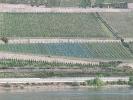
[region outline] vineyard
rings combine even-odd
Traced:
[[[51,56],[58,56],[73,57],[82,58],[99,59],[107,59],[111,60],[126,59],[132,59],[133,57],[129,50],[126,48],[120,43],[53,43],[43,44],[39,43],[41,44],[1,44],[0,47],[0,51],[3,51],[19,53],[33,54],[37,54]]]
[[[126,72],[126,70],[122,68],[117,68],[118,65],[122,63],[120,62],[102,62],[98,65],[94,65],[88,64],[89,65],[72,64],[57,63],[39,62],[33,61],[15,60],[8,59],[6,60],[0,60],[0,78],[4,78],[23,77],[37,77],[41,78],[48,77],[56,76],[65,77],[69,77],[73,76],[73,77],[93,75],[100,75],[100,74],[108,76],[113,75],[125,75],[129,72]],[[133,73],[129,74],[132,75],[132,74]]]
[[[65,63],[50,62],[52,63],[44,61],[38,61],[24,60],[20,60],[8,59],[4,59],[6,60],[1,59],[0,62],[0,68],[6,68],[4,69],[8,68],[12,68],[16,67],[21,68],[79,68],[83,67],[81,68],[86,67],[95,67],[100,65],[97,64],[93,64],[95,65],[91,64],[83,65],[84,64],[79,64]]]
[[[24,4],[28,4],[32,2],[40,3],[44,4],[42,3],[49,3],[54,5],[58,3],[58,4],[65,5],[65,6],[68,5],[68,6],[72,5],[76,5],[83,1],[86,1],[84,0],[0,0],[1,3],[9,3],[18,4],[23,3]],[[90,1],[93,2],[95,1],[97,4],[97,2],[104,3],[110,3],[123,2],[133,2],[133,0],[96,0],[96,1],[94,0],[88,0],[90,3]]]
[[[123,3],[124,2],[125,4],[127,0],[0,0],[1,5],[0,20],[0,78],[25,77],[51,77],[55,76],[60,77],[75,77],[103,75],[108,76],[121,76],[133,75],[133,69],[128,68],[123,65],[132,62],[133,58],[133,44],[132,40],[133,36],[133,13],[128,11],[131,9],[121,9],[123,8],[116,9],[112,6],[108,7],[102,6],[101,5],[111,5]],[[128,2],[133,2],[133,0],[128,0]],[[120,13],[112,13],[116,11]],[[82,7],[87,8],[82,10]],[[5,10],[10,8],[12,10]],[[69,12],[63,12],[63,10],[67,11]],[[21,5],[16,5],[18,4],[23,4]],[[22,5],[24,4],[29,4],[27,5]],[[89,8],[89,6],[94,8]],[[98,8],[101,7],[101,9]],[[43,12],[40,11],[43,10]]]
[[[112,36],[111,32],[106,29],[101,23],[97,21],[93,14],[94,13],[82,14],[67,14],[55,13],[57,14],[51,13],[0,13],[1,21],[0,23],[2,27],[0,27],[0,36],[13,37],[100,37],[106,38],[107,36],[108,38],[112,37]]]
[[[115,30],[120,37],[125,37],[123,38],[129,37],[133,37],[133,27],[132,29],[133,23],[133,19],[132,21],[133,17],[133,13],[129,12],[131,13],[100,13],[104,20]]]
[[[133,53],[133,42],[130,42],[129,45],[130,48]]]

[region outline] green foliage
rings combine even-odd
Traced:
[[[130,76],[129,79],[128,83],[129,85],[133,86],[133,76]]]
[[[122,80],[118,80],[117,83],[119,85],[123,85],[127,84],[127,82]]]
[[[12,67],[22,67],[20,68],[26,67],[24,68],[28,67],[35,68],[39,67],[40,69],[40,67],[43,68],[61,68],[59,67],[63,68],[62,67],[68,68],[77,67],[81,68],[82,67],[95,67],[93,66],[98,67],[98,65],[93,65],[89,64],[85,65],[79,64],[73,64],[69,63],[71,64],[65,63],[60,63],[54,62],[50,62],[36,61],[32,61],[28,60],[30,61],[26,60],[28,61],[20,60],[13,60],[9,59],[7,60],[0,60],[0,68],[7,69],[5,68]]]
[[[122,63],[121,61],[111,61],[109,62],[100,62],[100,65],[98,66],[105,67],[114,67],[114,68],[118,66],[118,65]]]
[[[92,37],[97,38],[95,37],[103,38],[112,37],[112,34],[108,34],[104,29],[102,29],[101,25],[96,19],[93,15],[92,13],[85,14],[66,13],[68,14],[62,13],[22,13],[0,13],[0,18],[2,22],[0,28],[0,35],[3,37],[90,37],[88,38]]]
[[[2,37],[0,38],[4,43],[8,43],[8,38],[6,37]]]
[[[62,74],[61,73],[47,72],[43,71],[45,72],[38,71],[36,72],[1,72],[0,74],[0,78],[40,78],[53,77],[57,77],[55,76],[59,77],[62,77]]]
[[[106,22],[115,30],[117,35],[120,37],[124,38],[133,37],[133,30],[132,25],[133,27],[133,22],[131,21],[133,18],[133,13],[127,13],[129,12],[125,13],[127,12],[123,13],[99,13]],[[127,27],[125,29],[125,26],[129,26]]]
[[[97,5],[104,3],[104,0],[96,0],[96,4],[99,4]]]
[[[61,0],[47,0],[47,1],[49,7],[53,7],[60,6],[60,4]]]
[[[12,86],[8,83],[7,83],[3,85],[4,87],[9,88]]]
[[[99,86],[97,87],[102,86],[106,84],[98,77],[94,78],[96,79],[90,80],[87,81],[88,85],[93,86]]]
[[[85,8],[91,4],[90,0],[81,0],[80,4],[80,8],[81,7]]]
[[[17,53],[27,53],[40,55],[53,56],[64,56],[68,57],[85,58],[102,59],[107,59],[112,60],[110,59],[116,60],[125,59],[129,59],[133,58],[132,54],[130,52],[127,48],[123,47],[124,46],[120,43],[115,43],[116,42],[112,43],[51,43],[45,44],[41,43],[35,44],[0,44],[0,51],[14,52]],[[113,63],[109,62],[111,63],[107,63],[106,65],[101,63],[101,65],[106,66],[108,66],[113,65]],[[114,62],[114,63],[114,66],[118,64]],[[71,53],[70,51],[71,49]]]
[[[78,82],[74,82],[73,81],[72,86],[80,86],[80,83]]]

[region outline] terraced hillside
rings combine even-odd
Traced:
[[[79,6],[79,5],[82,0],[0,0],[1,3],[5,3],[18,4],[41,4],[42,5],[48,3],[48,6],[61,6],[66,7],[64,6],[70,7]]]
[[[49,6],[56,6],[69,7],[73,7],[77,6],[77,7],[83,3],[87,2],[84,0],[0,0],[1,3],[5,3],[18,4],[33,4],[31,3],[36,4],[40,4],[44,5],[42,4],[48,3]],[[133,0],[87,0],[88,4],[90,2],[94,3],[95,1],[96,4],[105,3],[113,3],[126,2],[130,2],[128,3],[133,2]]]
[[[133,2],[133,0],[101,0],[101,1],[104,1],[105,3]],[[98,0],[97,0],[98,1]],[[99,0],[100,1],[100,0]]]
[[[37,2],[41,2],[39,3],[44,2],[58,2],[65,3],[65,2],[73,4],[74,3],[78,3],[84,0],[0,0],[0,2],[5,3],[24,3]],[[97,1],[102,2],[100,3],[105,2],[110,3],[121,2],[125,1],[129,2],[133,2],[133,0],[96,0]],[[94,1],[94,0],[90,0],[90,1]],[[89,1],[89,0],[88,0],[88,1]]]
[[[0,36],[13,37],[89,37],[108,38],[106,37],[111,38],[112,36],[111,32],[101,23],[94,17],[93,13],[83,14],[72,14],[56,13],[0,13],[0,15],[2,18],[1,22],[0,23],[3,27],[1,28],[0,26]]]
[[[132,28],[133,24],[133,13],[129,12],[131,13],[100,13],[103,19],[115,30],[120,37],[125,37],[123,38],[129,37],[133,37],[133,26]]]
[[[129,47],[133,53],[133,42],[130,42],[129,45]]]
[[[57,43],[39,44],[1,44],[0,47],[0,51],[20,53],[33,54],[37,54],[51,56],[58,56],[73,57],[82,58],[99,59],[117,60],[122,59],[132,59],[133,57],[133,56],[128,49],[124,47],[121,43],[117,43],[113,42],[115,43]]]

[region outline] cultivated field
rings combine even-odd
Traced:
[[[47,3],[51,5],[52,6],[68,6],[66,7],[71,6],[80,6],[78,5],[84,1],[85,0],[0,0],[1,3],[7,3],[18,4],[22,3],[20,4],[29,4],[33,2],[36,3],[42,4]],[[133,2],[133,0],[96,0],[97,3],[104,3],[102,2],[107,3],[116,3],[126,1],[130,3]]]
[[[121,43],[117,43],[113,42],[115,43],[57,43],[37,44],[38,43],[34,44],[1,44],[0,46],[0,50],[3,51],[21,53],[31,54],[35,54],[51,56],[75,57],[80,58],[88,58],[93,60],[94,59],[107,59],[111,60],[128,59],[132,59],[133,57],[133,56],[128,49],[124,47]]]
[[[112,36],[111,32],[107,29],[104,25],[97,21],[97,18],[92,14],[94,13],[82,14],[71,14],[51,13],[0,13],[0,36],[13,37],[88,37],[108,38],[106,37],[111,38]]]
[[[133,24],[133,13],[131,12],[129,13],[100,13],[100,14],[107,23],[116,31],[119,36],[124,38],[129,37],[133,37],[133,26],[132,28]]]
[[[71,76],[75,77],[80,76],[87,76],[91,75],[94,76],[98,75],[113,76],[121,76],[132,75],[133,69],[131,68],[132,64],[133,58],[133,27],[133,14],[131,9],[127,9],[101,8],[91,8],[87,7],[87,9],[79,8],[83,0],[37,0],[35,3],[31,0],[0,0],[0,77],[10,78],[13,77],[47,77],[58,76],[62,77]],[[126,0],[97,0],[96,4],[102,1],[106,3],[113,3],[122,2]],[[127,67],[124,63],[130,63],[131,65]],[[40,5],[45,4],[48,3],[48,8],[45,6]]]

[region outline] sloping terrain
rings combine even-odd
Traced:
[[[128,49],[124,47],[121,43],[53,43],[43,44],[39,43],[41,44],[1,44],[0,47],[0,51],[9,52],[16,52],[21,53],[42,55],[53,56],[63,56],[67,57],[88,58],[93,60],[94,59],[106,59],[111,60],[128,59],[132,59],[133,57],[133,56]]]
[[[131,37],[129,38],[133,37],[133,26],[132,28],[133,24],[133,13],[131,12],[129,13],[100,13],[100,14],[102,17],[108,24],[109,25],[116,31],[117,35],[119,35],[121,37],[126,38]]]
[[[2,15],[3,21],[2,26],[5,28],[0,29],[1,33],[0,32],[0,36],[13,37],[84,37],[107,38],[111,38],[113,37],[111,33],[107,29],[104,25],[97,21],[97,18],[94,17],[93,13],[83,14],[72,14],[56,13],[0,13],[1,17]]]

